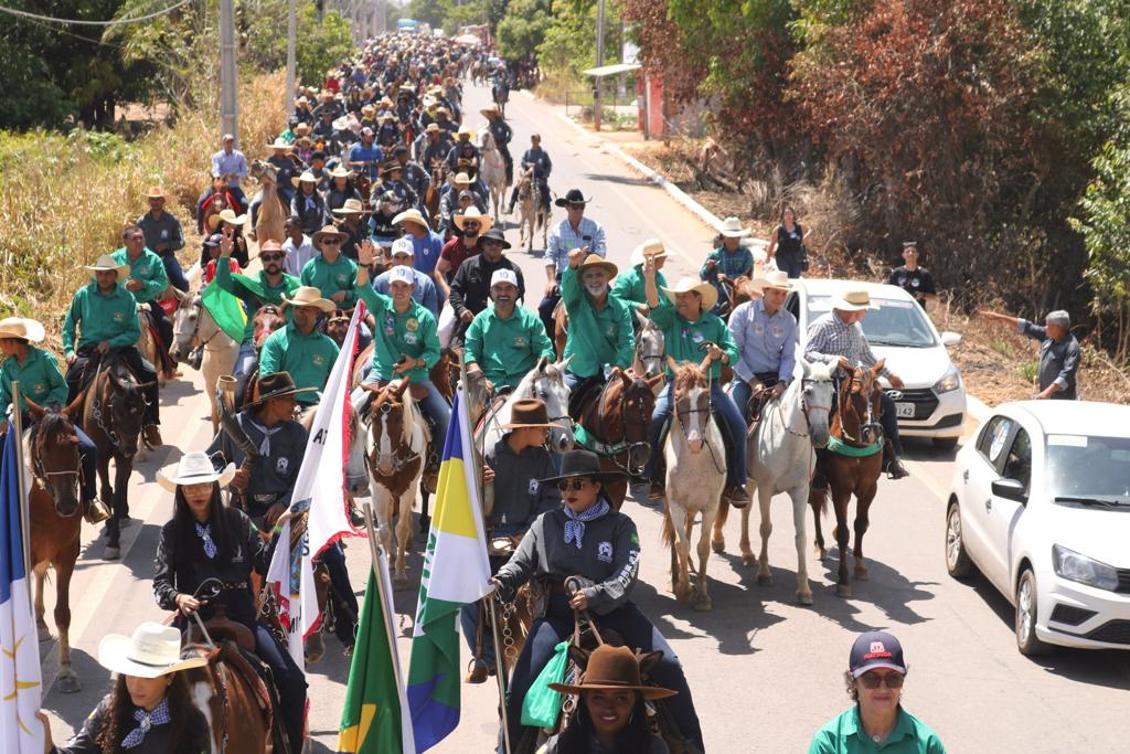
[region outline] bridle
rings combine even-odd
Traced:
[[[706,396],[706,408],[694,407],[680,410],[678,404],[677,391],[673,390],[674,410],[680,429],[685,437],[687,423],[685,418],[695,414],[708,413],[708,423],[713,413],[709,383],[702,387]],[[726,467],[724,461],[720,464],[719,459],[704,432],[702,443],[709,451],[716,470],[720,473],[726,474]]]
[[[44,436],[46,429],[45,422],[41,420],[37,425],[31,439],[31,468],[35,482],[40,489],[50,493],[51,489],[48,483],[55,476],[69,476],[74,475],[77,484],[81,484],[83,477],[80,455],[75,450],[75,468],[66,468],[54,470],[48,470],[43,462],[43,453],[42,448],[46,440]],[[81,510],[81,506],[76,507],[75,511],[69,514],[64,514],[59,510],[57,502],[52,494],[57,516],[68,518],[78,515]]]
[[[633,457],[639,457],[640,452],[646,448],[650,453],[650,443],[646,441],[631,441],[626,437],[630,418],[637,418],[639,426],[647,426],[651,416],[641,409],[638,417],[629,417],[625,415],[628,402],[628,391],[633,389],[645,391],[648,396],[652,393],[646,382],[637,378],[624,390],[620,397],[620,438],[605,440],[597,437],[581,423],[580,427],[584,433],[583,442],[579,441],[580,445],[613,463],[617,469],[631,477],[638,477],[642,472],[642,468],[633,468],[632,461]],[[592,405],[596,407],[596,417],[602,425],[615,418],[607,415],[606,408],[608,404],[606,398],[608,390],[615,383],[610,379],[603,386],[596,400]],[[620,461],[620,455],[625,455],[625,462]]]
[[[811,423],[809,411],[814,409],[831,411],[831,404],[826,405],[815,403],[810,403],[807,399],[805,388],[807,385],[825,381],[808,378],[802,378],[801,383],[800,397],[801,409],[808,432],[799,432],[795,430],[785,422],[782,413],[782,422],[787,433],[800,438],[810,438],[811,434]]]
[[[413,452],[409,445],[398,444],[391,453],[383,453],[378,449],[376,432],[370,432],[373,439],[373,450],[376,456],[375,463],[371,458],[370,454],[365,454],[366,464],[372,474],[383,477],[394,476],[414,461],[422,457],[421,452]],[[403,401],[395,401],[390,399],[380,404],[378,408],[382,416],[382,424],[395,407],[405,408]],[[392,474],[386,474],[379,470],[383,460],[391,460]]]

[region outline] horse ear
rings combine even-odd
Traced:
[[[46,410],[43,406],[27,401],[27,409],[30,415],[36,420],[41,419],[46,412]]]
[[[62,410],[62,413],[70,419],[78,410],[85,396],[85,391],[80,391],[74,400]]]
[[[573,355],[571,355],[555,363],[557,367],[563,374],[566,369],[568,365],[573,358]]]
[[[638,322],[642,328],[646,328],[650,320],[641,313],[638,309],[634,309],[633,311]]]
[[[637,652],[637,660],[639,665],[641,676],[647,675],[649,670],[657,666],[661,661],[664,655],[662,650],[647,652]]]
[[[872,368],[872,373],[877,375],[881,372],[885,365],[885,358],[883,358],[878,360]]]
[[[803,356],[798,359],[802,369],[802,373],[805,378],[809,377],[812,371],[811,366],[807,360]]]
[[[408,388],[411,380],[409,375],[405,375],[401,380],[399,386],[396,388],[395,393],[396,397],[398,398],[402,397],[405,392]]]
[[[535,371],[540,372],[544,372],[548,361],[547,357],[542,356],[537,362],[535,366]]]
[[[568,651],[569,658],[582,670],[587,669],[588,662],[592,651],[575,645],[570,644]]]

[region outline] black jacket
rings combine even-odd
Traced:
[[[455,275],[451,285],[449,300],[457,318],[461,317],[463,312],[469,309],[474,315],[485,309],[489,300],[490,281],[495,269],[509,269],[515,272],[518,282],[518,299],[524,298],[524,280],[521,270],[504,255],[497,262],[491,263],[481,252],[463,261]]]
[[[196,713],[197,720],[191,721],[181,729],[184,735],[179,742],[172,741],[172,724],[154,726],[148,731],[141,742],[132,748],[118,750],[132,754],[209,754],[211,747],[208,728],[203,717]],[[53,748],[53,754],[101,754],[102,750],[96,741],[107,724],[107,713],[111,697],[107,694],[85,721],[80,731],[64,745]],[[132,731],[134,727],[128,727],[123,733],[123,738]]]

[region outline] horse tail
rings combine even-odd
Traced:
[[[809,503],[817,517],[821,517],[826,513],[827,509],[829,488],[826,487],[822,489],[810,488],[809,495]]]

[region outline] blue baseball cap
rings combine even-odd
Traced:
[[[901,645],[895,637],[887,632],[875,631],[862,633],[855,641],[850,652],[849,669],[854,679],[869,671],[878,668],[887,668],[904,674],[907,672]]]

